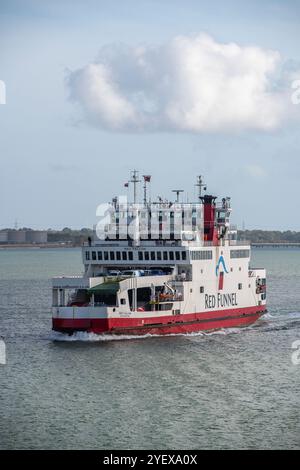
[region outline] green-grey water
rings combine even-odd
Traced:
[[[53,249],[17,250],[0,250],[0,334],[5,340],[7,351],[7,364],[0,367],[0,448],[9,449],[142,449],[265,448],[300,448],[299,400],[300,366],[292,363],[293,342],[300,339],[300,250],[281,249],[253,250],[252,266],[268,268],[268,314],[252,327],[196,335],[110,340],[89,335],[82,336],[80,341],[56,341],[51,331],[51,298],[50,277],[62,274],[79,274],[81,270],[81,254],[79,249]]]

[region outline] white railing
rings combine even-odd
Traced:
[[[250,241],[248,240],[229,240],[229,246],[246,246],[250,245]]]

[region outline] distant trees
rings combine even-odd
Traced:
[[[249,240],[254,243],[300,243],[300,232],[294,231],[275,231],[253,230],[247,230],[243,231],[238,231],[238,239],[241,240],[246,239],[244,240]]]
[[[249,230],[238,231],[238,240],[248,240],[253,243],[300,243],[300,232],[294,231],[281,231]],[[48,241],[59,242],[68,242],[76,244],[82,244],[83,242],[88,240],[88,237],[93,235],[93,230],[89,228],[83,228],[79,230],[73,230],[67,227],[60,231],[54,231],[48,232]]]
[[[68,243],[76,245],[81,245],[83,242],[88,241],[88,237],[93,235],[93,230],[88,228],[83,228],[79,230],[73,230],[68,227],[66,227],[61,230],[54,230],[48,231],[48,242],[57,243]]]

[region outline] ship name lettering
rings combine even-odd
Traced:
[[[236,295],[236,293],[223,294],[219,293],[216,295],[218,296],[214,295],[205,294],[205,308],[208,309],[212,309],[216,307],[233,307],[238,305]]]

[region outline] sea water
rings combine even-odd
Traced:
[[[212,333],[195,333],[187,335],[159,337],[100,337],[94,334],[78,333],[73,337],[51,332],[51,276],[64,274],[69,275],[80,274],[82,269],[80,249],[0,249],[0,335],[5,344],[6,360],[0,367],[0,449],[165,449],[300,448],[300,366],[296,349],[300,335],[300,249],[253,249],[252,267],[266,267],[268,274],[268,314],[251,327],[240,329],[236,328]]]

